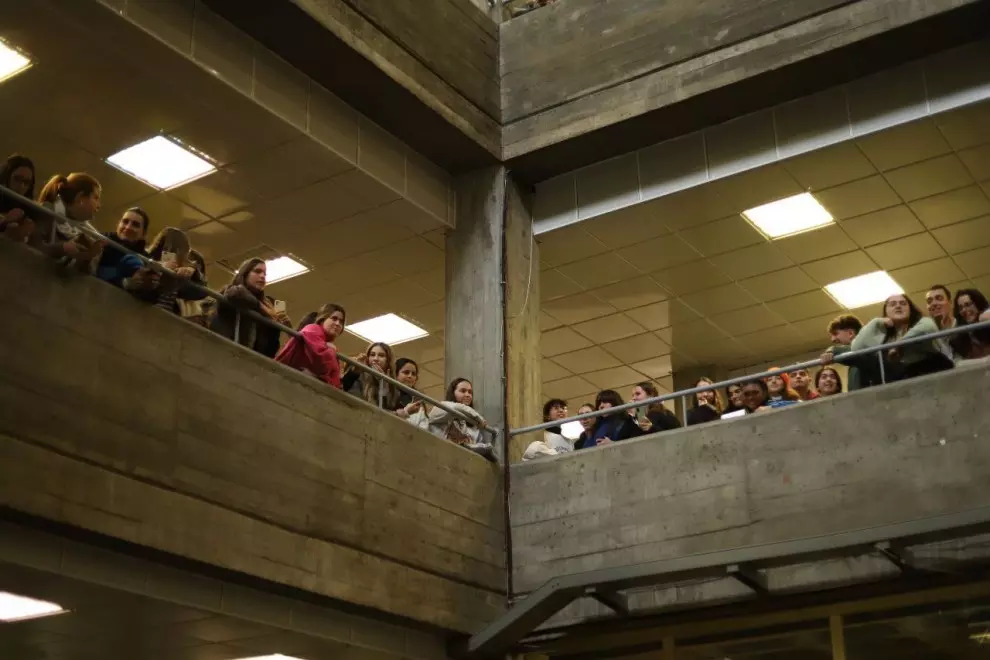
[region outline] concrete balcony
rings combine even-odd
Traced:
[[[0,241],[0,299],[5,307],[0,345],[0,510],[17,519],[34,519],[112,541],[119,547],[195,563],[446,631],[473,632],[499,615],[504,605],[504,517],[500,469],[486,460],[156,308],[141,303],[94,278],[58,273],[55,263],[10,242]]]

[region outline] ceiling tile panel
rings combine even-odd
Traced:
[[[773,241],[776,246],[796,263],[804,263],[855,250],[857,246],[839,225],[832,225]]]
[[[770,243],[765,243],[716,256],[711,259],[713,263],[732,279],[738,280],[782,269],[793,265],[792,260]]]
[[[650,276],[641,276],[591,291],[594,296],[609,303],[620,310],[624,310],[642,306],[668,299],[670,295]]]
[[[411,282],[424,289],[439,298],[443,298],[445,294],[445,272],[443,267],[419,273],[409,278]]]
[[[730,335],[722,329],[713,324],[709,319],[700,318],[695,320],[677,324],[672,328],[668,343],[675,348],[675,352],[688,351],[713,344],[718,344],[726,340]]]
[[[990,248],[985,247],[955,255],[954,260],[958,266],[962,269],[966,276],[970,278],[976,278],[990,273]],[[990,295],[990,289],[983,289],[985,295]]]
[[[731,336],[737,336],[784,324],[784,320],[762,305],[758,305],[713,316],[711,321]]]
[[[267,200],[273,199],[352,169],[352,165],[305,134],[249,158],[224,167],[230,174],[248,184],[258,195]]]
[[[841,227],[859,246],[864,247],[892,240],[924,231],[924,227],[909,207],[904,204],[886,209],[849,219],[841,222]]]
[[[674,324],[692,320],[698,318],[698,314],[678,300],[674,299],[652,304],[644,307],[628,310],[626,314],[646,329],[655,330],[668,327]]]
[[[405,311],[403,315],[415,324],[432,333],[442,330],[445,326],[445,305],[443,300]]]
[[[990,244],[990,215],[959,223],[937,229],[932,232],[941,246],[951,254],[969,251]]]
[[[785,354],[804,342],[800,334],[791,325],[782,325],[738,336],[737,340],[753,354],[755,358],[760,360],[773,359]]]
[[[707,186],[692,188],[660,198],[651,202],[661,222],[674,231],[680,231],[705,224],[718,219],[727,217],[738,212],[734,205]]]
[[[765,237],[740,215],[734,215],[727,218],[683,231],[679,235],[704,256],[711,256],[760,243],[765,242]]]
[[[710,316],[720,313],[751,306],[760,302],[736,283],[726,285],[690,294],[682,297],[682,301],[693,309],[705,316]]]
[[[830,296],[821,289],[817,289],[766,303],[769,309],[790,323],[815,317],[827,313],[837,313],[842,309]]]
[[[660,339],[655,333],[646,333],[603,344],[602,348],[622,362],[627,364],[657,356],[670,354],[670,346]]]
[[[614,315],[596,319],[571,326],[574,330],[598,344],[609,342],[636,335],[641,333],[646,329],[626,315],[620,313]]]
[[[632,246],[620,249],[617,253],[645,273],[655,272],[677,266],[701,258],[701,255],[677,235],[667,235]]]
[[[542,359],[541,371],[541,375],[543,382],[559,380],[573,375],[573,374],[552,360],[547,358]]]
[[[591,235],[610,248],[614,249],[640,243],[671,232],[660,220],[653,205],[649,203],[640,203],[602,215],[587,221],[582,227]]]
[[[990,102],[981,102],[934,116],[934,120],[947,140],[954,149],[961,150],[970,147],[990,142]]]
[[[587,348],[572,352],[554,356],[553,361],[568,371],[572,374],[581,374],[621,365],[621,361],[598,346]],[[551,379],[544,377],[545,381]]]
[[[891,186],[906,202],[957,189],[973,183],[973,178],[957,155],[951,154],[891,171],[885,175]]]
[[[806,191],[783,166],[775,164],[739,173],[733,176],[715,181],[710,192],[718,195],[729,203],[736,213]]]
[[[871,247],[866,249],[871,258],[885,270],[892,270],[910,265],[932,260],[945,256],[945,252],[929,233],[921,233]]]
[[[914,201],[910,205],[920,220],[929,228],[935,228],[983,215],[990,214],[990,199],[980,187],[975,185]]]
[[[410,276],[428,271],[434,271],[444,268],[444,253],[429,242],[420,237],[414,237],[405,240],[391,241],[383,247],[368,253],[369,258],[389,265],[390,269],[395,271],[405,276]]]
[[[792,158],[784,162],[784,166],[804,188],[811,190],[821,190],[852,181],[866,178],[876,173],[876,169],[857,147],[852,142],[846,142]]]
[[[681,295],[729,283],[730,279],[709,261],[705,260],[699,260],[681,266],[655,273],[651,276],[667,290],[677,295]]]
[[[836,219],[846,219],[898,205],[901,201],[897,194],[882,176],[873,176],[868,178],[854,181],[821,191],[816,193],[816,197]]]
[[[584,378],[573,376],[554,381],[546,382],[543,385],[543,393],[549,398],[560,398],[566,400],[590,391],[594,391],[596,386]]]
[[[609,389],[622,390],[627,387],[643,380],[642,374],[628,366],[620,366],[583,375],[583,377],[599,389]],[[624,399],[628,398],[631,393],[622,391],[620,393]]]
[[[544,303],[541,307],[554,318],[567,325],[573,324],[614,313],[616,309],[612,306],[587,293],[583,293]]]
[[[951,152],[951,148],[933,121],[927,119],[905,124],[856,139],[856,143],[873,164],[881,171],[885,171],[919,162]]]
[[[540,296],[543,301],[550,301],[579,293],[583,290],[583,287],[569,278],[562,274],[559,270],[551,268],[540,272]]]
[[[635,277],[641,274],[640,270],[613,252],[594,257],[588,260],[558,267],[557,271],[585,288],[597,288]]]
[[[562,327],[556,329],[545,331],[541,334],[541,349],[543,356],[550,357],[570,352],[591,346],[592,342],[567,327]]]
[[[819,288],[818,284],[807,275],[804,271],[797,267],[787,269],[751,278],[741,281],[740,285],[759,301],[770,301]]]
[[[990,144],[986,144],[981,146],[966,150],[959,153],[960,157],[975,180],[982,181],[990,179]]]
[[[563,325],[562,323],[548,314],[544,311],[540,311],[540,331],[542,332],[556,328],[557,328]]]
[[[878,266],[865,252],[860,250],[802,265],[803,270],[815,280],[819,285],[824,286],[845,279],[879,270]]]
[[[671,355],[664,355],[633,363],[630,366],[640,373],[652,379],[664,378],[672,373],[673,368]]]
[[[950,282],[967,278],[951,258],[943,258],[895,270],[890,273],[894,280],[906,291],[912,291],[925,290],[933,284]],[[917,305],[919,301],[915,301]]]
[[[829,323],[839,315],[849,313],[847,310],[843,309],[837,305],[838,309],[833,312],[829,312],[795,322],[790,325],[804,341],[820,341],[823,349],[830,345],[830,337],[827,331]],[[865,322],[870,319],[860,319]]]
[[[573,225],[541,235],[538,239],[541,262],[548,267],[582,261],[608,251],[608,247],[600,241],[586,232],[579,225]]]

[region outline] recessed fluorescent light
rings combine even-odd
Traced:
[[[288,256],[282,256],[265,261],[266,269],[266,285],[291,278],[309,272],[309,268],[303,264]]]
[[[572,440],[578,439],[584,431],[584,428],[580,421],[572,421],[562,425],[561,430],[561,434],[566,438]]]
[[[293,656],[289,656],[281,654],[271,654],[269,655],[259,656],[255,656],[247,658],[240,658],[236,660],[303,660]]]
[[[66,612],[64,608],[55,603],[35,599],[7,592],[0,591],[0,621],[7,622],[14,622],[54,615]]]
[[[349,325],[345,328],[351,333],[369,342],[382,342],[392,346],[424,337],[428,335],[427,331],[392,313],[384,315]]]
[[[160,190],[169,190],[216,172],[216,167],[206,159],[176,141],[164,136],[157,136],[125,149],[107,158],[109,164]]]
[[[849,309],[853,309],[884,301],[890,296],[904,293],[903,289],[884,271],[878,271],[832,283],[825,287],[826,292],[840,304]]]
[[[797,195],[766,204],[743,212],[743,216],[768,238],[775,239],[796,234],[833,223],[833,217],[809,192]]]
[[[32,64],[31,60],[24,55],[19,51],[13,48],[0,38],[0,83],[28,69]]]

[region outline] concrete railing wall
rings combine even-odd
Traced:
[[[802,404],[795,407],[670,432],[546,460],[511,466],[510,510],[515,589],[529,592],[555,576],[859,529],[990,506],[990,418],[986,413],[990,364],[978,363],[940,374]]]
[[[504,533],[500,469],[482,458],[167,313],[144,304],[94,278],[58,273],[55,264],[20,246],[0,240],[0,300],[4,308],[0,334],[0,506],[137,544],[452,630],[470,632],[495,618],[504,605]]]

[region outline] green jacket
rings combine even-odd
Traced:
[[[857,350],[880,346],[885,343],[887,329],[883,318],[876,318],[863,327],[851,343],[851,350]],[[940,352],[933,341],[922,341],[901,348],[902,355],[901,360],[903,364],[910,364],[918,361],[934,353]],[[899,339],[909,339],[937,332],[938,328],[934,321],[928,317],[923,317]]]

